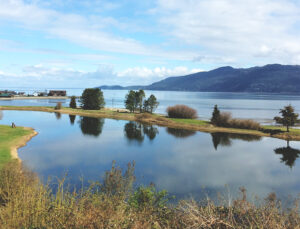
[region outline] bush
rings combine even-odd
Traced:
[[[62,103],[61,102],[57,102],[57,103],[54,109],[56,110],[60,110],[62,107]]]
[[[261,128],[259,123],[255,121],[248,119],[247,120],[241,119],[233,119],[230,112],[221,112],[219,116],[219,119],[217,123],[216,122],[216,126],[234,128],[247,129],[258,130]]]
[[[76,101],[76,97],[74,96],[72,96],[71,98],[70,105],[69,103],[70,108],[76,109],[77,107]]]
[[[230,127],[243,129],[247,129],[258,130],[260,129],[260,124],[257,122],[249,119],[245,120],[239,119],[234,119],[230,120]]]
[[[192,119],[196,119],[197,117],[197,112],[196,110],[185,105],[174,105],[176,106],[168,107],[167,109],[168,117],[173,118],[177,118]]]

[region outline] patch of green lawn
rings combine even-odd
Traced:
[[[199,125],[204,126],[202,125],[207,125],[211,124],[207,121],[195,119],[186,119],[172,118],[168,118],[171,120],[178,123],[189,124]]]
[[[276,129],[286,132],[286,127],[282,126],[274,126],[269,125],[265,126],[261,126],[265,129],[270,129],[274,130]],[[290,131],[289,133],[293,135],[300,135],[300,129],[291,128],[290,126],[289,132]]]
[[[9,126],[0,125],[0,167],[5,163],[11,160],[11,153],[10,151],[11,147],[15,145],[20,139],[20,138],[29,134],[30,134],[30,130],[27,130],[22,127],[12,128]]]

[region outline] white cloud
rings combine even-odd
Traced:
[[[300,50],[298,26],[300,22],[300,6],[296,1],[282,0],[199,0],[189,0],[185,1],[177,0],[159,0],[156,11],[158,16],[160,16],[160,22],[164,29],[180,40],[188,44],[200,47],[201,52],[200,56],[218,56],[222,59],[226,58],[233,59],[235,64],[238,65],[244,62],[257,63],[270,63],[274,62],[289,63],[298,63]]]
[[[165,51],[155,46],[148,46],[137,40],[131,37],[124,37],[104,31],[108,27],[121,27],[126,28],[127,25],[118,21],[114,18],[110,17],[104,17],[92,15],[87,16],[71,13],[61,13],[55,10],[42,8],[33,3],[29,4],[24,3],[22,0],[0,0],[0,20],[13,22],[27,29],[42,31],[56,38],[64,39],[73,43],[96,50],[119,53],[128,54],[160,57],[178,60],[187,60],[192,58],[195,52],[185,52]]]
[[[120,77],[128,77],[145,78],[149,78],[153,79],[154,77],[157,78],[163,78],[171,76],[180,76],[198,72],[203,71],[200,69],[191,69],[191,70],[186,67],[182,66],[179,66],[172,69],[169,69],[165,67],[157,67],[152,69],[145,67],[139,67],[129,68],[117,74]]]
[[[22,86],[37,87],[57,87],[60,85],[65,85],[65,87],[93,87],[103,85],[114,85],[118,84],[122,86],[137,85],[147,85],[170,76],[179,76],[193,73],[201,71],[201,69],[189,69],[186,67],[181,66],[170,69],[165,67],[157,67],[152,69],[144,67],[144,68],[139,67],[129,68],[119,72],[115,71],[114,65],[104,64],[99,65],[96,71],[82,71],[64,67],[59,67],[59,65],[50,67],[43,64],[36,64],[38,65],[25,66],[20,74],[5,73],[0,71],[0,84],[12,87]],[[18,83],[14,82],[17,77],[18,79]]]

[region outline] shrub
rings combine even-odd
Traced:
[[[216,124],[216,126],[234,128],[247,129],[258,130],[261,128],[260,124],[257,122],[249,119],[243,120],[245,119],[233,119],[230,112],[221,112],[219,116],[219,120]]]
[[[259,130],[260,128],[260,124],[257,122],[249,119],[245,120],[239,119],[234,119],[230,120],[230,127],[237,128],[246,129]]]
[[[77,97],[73,96],[71,98],[70,105],[69,103],[70,108],[71,108],[75,109],[77,106],[76,102],[76,98]]]
[[[62,107],[62,103],[61,102],[57,102],[57,103],[54,109],[56,110],[60,110]]]
[[[217,125],[220,126],[225,127],[229,127],[230,125],[229,123],[232,118],[232,117],[231,113],[227,112],[221,112],[219,116],[219,121]]]
[[[179,118],[192,119],[196,119],[197,117],[197,112],[196,110],[185,105],[174,105],[176,106],[168,107],[167,109],[168,117],[173,118]]]

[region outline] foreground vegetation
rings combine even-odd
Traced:
[[[15,128],[11,128],[10,126],[6,126],[0,125],[0,166],[1,168],[4,164],[12,159],[12,157],[16,157],[18,156],[13,154],[16,153],[16,148],[20,147],[26,143],[28,139],[34,135],[35,134],[33,130],[28,128],[19,127]]]
[[[89,187],[71,191],[65,187],[63,180],[58,183],[58,188],[54,191],[47,185],[42,185],[36,175],[21,166],[21,163],[12,162],[6,164],[0,171],[0,222],[1,228],[271,228],[299,228],[300,219],[297,204],[288,210],[283,210],[280,202],[273,193],[256,205],[247,201],[246,190],[241,188],[241,197],[234,200],[232,206],[225,201],[217,205],[208,199],[198,202],[191,200],[182,200],[175,204],[169,203],[170,197],[166,191],[157,191],[153,185],[140,187],[133,189],[134,179],[134,164],[128,164],[128,169],[124,172],[113,164],[112,169],[106,173],[103,181],[91,183]]]

